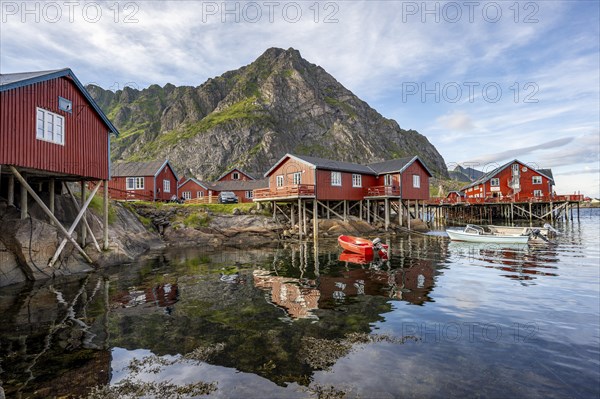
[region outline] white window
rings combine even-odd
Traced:
[[[182,193],[182,197],[186,200],[190,200],[191,198],[191,191],[185,191]]]
[[[393,176],[390,174],[386,174],[384,177],[384,185],[387,186],[391,186],[393,181]]]
[[[46,141],[61,145],[64,145],[64,117],[60,115],[50,112],[40,108],[37,109],[36,138],[40,140]]]
[[[533,193],[534,196],[537,197],[542,197],[543,195],[543,194],[542,190],[534,190]]]
[[[333,172],[332,170],[331,175],[331,185],[334,186],[342,186],[342,183],[341,172]]]
[[[245,197],[248,199],[252,199],[253,197],[253,192],[252,190],[248,190],[247,192],[246,190]]]
[[[540,176],[532,176],[532,184],[542,184],[542,177]]]
[[[296,185],[302,184],[301,183],[301,172],[295,172],[297,173],[293,173],[293,184]]]
[[[492,178],[490,182],[491,186],[494,187],[499,187],[500,185],[500,179],[498,178]]]
[[[128,177],[126,181],[126,189],[129,190],[143,190],[144,188],[144,178],[142,177]]]
[[[168,193],[170,193],[170,180],[163,180],[163,192]]]
[[[512,171],[513,175],[519,174],[519,164],[516,163],[512,165]]]
[[[239,173],[237,172],[233,172],[232,175],[232,179],[235,180],[239,180]]]
[[[197,198],[203,198],[204,196],[204,192],[202,191],[197,191]]]
[[[413,175],[413,187],[416,188],[420,188],[420,175]]]
[[[279,187],[283,187],[284,185],[284,176],[282,175],[277,175],[276,178],[276,186]]]
[[[353,174],[352,177],[352,186],[355,187],[362,187],[362,175],[358,174]]]

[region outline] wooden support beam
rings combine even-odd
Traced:
[[[407,223],[409,231],[411,228],[411,219],[410,204],[410,200],[407,200],[407,211],[408,211],[407,215],[408,223]]]
[[[108,227],[109,221],[109,195],[108,180],[104,180],[103,185],[103,249],[108,251],[109,247]]]
[[[86,244],[87,232],[85,224],[81,224],[81,233],[80,231],[81,238],[81,247],[85,247]],[[85,202],[86,198],[86,182],[82,180],[80,183],[81,191],[81,204],[82,208]],[[82,217],[85,221],[86,217],[86,214],[85,209]]]
[[[344,200],[343,203],[343,220],[346,221],[347,221],[348,207],[347,200]]]
[[[295,205],[296,204],[292,203],[290,205],[291,227],[292,231],[293,230],[296,223],[295,218]]]
[[[277,209],[287,220],[291,222],[290,218],[287,215],[275,202],[273,202],[274,208],[274,219],[275,217]]]
[[[71,234],[64,228],[39,197],[35,192],[27,183],[14,166],[9,166],[13,174],[26,188],[29,193],[40,206],[45,213],[51,218],[64,236],[69,240],[82,255],[87,262],[92,263],[90,258],[71,236]]]
[[[402,201],[400,198],[398,201],[398,224],[399,226],[403,226],[403,206]]]
[[[367,212],[367,223],[371,224],[370,223],[371,207],[370,201],[371,200],[367,199],[367,206],[366,204]]]
[[[302,203],[301,198],[298,198],[298,231],[300,240],[302,240],[303,229],[302,228]]]
[[[343,219],[343,216],[334,211],[328,206],[326,205],[322,202],[317,200],[320,205],[326,208],[327,212],[327,216],[328,220],[330,217],[330,213],[332,213],[336,216],[341,219]],[[329,203],[329,201],[326,202]]]
[[[83,222],[83,226],[90,235],[93,241],[94,245],[98,251],[98,252],[102,252],[101,251],[100,247],[94,235],[92,230],[87,221],[85,217],[83,217],[82,220]],[[66,189],[69,195],[72,200],[73,204],[77,210],[78,211],[82,210],[71,190],[68,185],[69,184],[63,183],[63,185]]]
[[[55,179],[51,178],[49,182],[49,208],[53,215],[55,212]],[[49,221],[53,226],[53,221]]]
[[[28,212],[28,205],[27,190],[25,185],[26,183],[27,185],[26,178],[24,178],[24,180],[25,184],[21,183],[20,192],[20,204],[21,212],[20,217],[22,220],[27,218]]]
[[[101,185],[96,185],[92,192],[83,205],[74,221],[72,225],[67,232],[69,236],[72,240],[72,234],[75,230],[80,221],[85,214],[87,208]],[[54,255],[48,264],[51,268],[57,260],[60,254],[64,248],[69,238],[64,238],[61,242]]]
[[[8,180],[8,206],[14,206],[14,190],[15,188],[14,175],[10,174]]]
[[[303,207],[303,223],[302,221],[303,228],[303,234],[306,235],[308,234],[307,223],[307,217],[306,212],[307,214],[306,205],[306,201],[305,201],[302,203]]]
[[[360,206],[359,207],[359,218],[362,222],[363,218],[363,201],[361,201],[363,200],[359,201]]]
[[[317,247],[318,239],[318,207],[317,200],[313,198],[313,237],[314,245],[315,249]],[[318,255],[315,251],[315,264],[317,261]]]
[[[384,204],[385,224],[385,230],[387,231],[389,227],[390,221],[390,206],[389,204],[390,202],[388,198],[385,198],[384,200]]]

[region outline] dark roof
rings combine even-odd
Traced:
[[[317,169],[337,171],[342,171],[356,173],[369,174],[373,175],[376,174],[373,170],[366,166],[348,162],[337,161],[321,158],[303,155],[294,155],[289,153],[285,155],[268,170],[264,175],[266,178],[282,161],[288,157],[294,159],[313,165]]]
[[[2,92],[17,88],[31,85],[66,76],[70,77],[74,83],[109,129],[109,131],[118,136],[118,131],[116,128],[110,121],[72,71],[69,67],[64,69],[44,71],[27,72],[6,74],[0,74],[0,92]]]
[[[178,185],[178,188],[180,188],[189,181],[192,181],[204,188],[207,189],[212,189],[212,183],[205,182],[197,179],[195,178],[187,178],[184,182]]]
[[[114,177],[132,177],[155,176],[168,164],[175,175],[176,179],[179,180],[176,172],[168,160],[163,161],[137,162],[124,162],[113,164],[111,175]]]
[[[553,183],[553,178],[542,172],[543,170],[548,171],[550,169],[534,169],[518,160],[514,159],[495,169],[483,175],[483,176],[469,184],[461,188],[461,191],[465,191],[464,190],[486,182],[495,176],[500,172],[514,163],[518,163],[522,165],[530,168],[538,173],[543,175],[550,179]]]
[[[418,156],[401,158],[389,160],[381,162],[368,164],[368,167],[372,169],[378,175],[390,173],[399,173],[404,171],[404,169],[417,160],[421,163],[430,176],[434,176],[429,170],[426,165],[422,162]]]
[[[450,194],[454,193],[461,197],[465,197],[465,193],[461,191],[460,191],[452,190],[454,191],[449,191],[447,195],[447,197],[451,195]]]
[[[259,189],[268,187],[268,179],[262,179],[258,180],[240,180],[222,181],[211,184],[211,189],[217,191],[232,191],[241,190],[245,191]]]
[[[222,174],[217,180],[218,181],[230,173],[236,170],[253,180],[255,179],[254,175],[251,174],[246,172],[243,170],[237,167],[235,167],[231,169]]]
[[[541,174],[545,175],[547,177],[554,183],[554,181],[553,174],[551,169],[537,169],[537,171]]]

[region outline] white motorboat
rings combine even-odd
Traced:
[[[501,234],[490,231],[486,231],[483,227],[469,224],[463,230],[453,229],[446,229],[446,231],[451,240],[458,241],[486,243],[517,244],[526,244],[529,240],[532,232],[525,232],[525,234],[517,233],[519,234]]]

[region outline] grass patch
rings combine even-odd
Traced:
[[[89,208],[99,215],[103,215],[104,209],[104,203],[103,198],[96,195],[89,204]],[[116,214],[116,210],[113,206],[109,200],[108,209],[108,220],[109,224],[113,224],[116,220],[117,215]]]
[[[206,227],[210,224],[211,218],[206,214],[194,213],[184,218],[183,223],[188,228],[197,228]]]
[[[234,209],[238,208],[242,213],[247,213],[251,210],[256,208],[256,204],[252,203],[239,203],[237,204],[208,204],[202,205],[204,208],[212,212],[220,214],[233,214]]]
[[[331,97],[325,96],[324,101],[329,105],[336,108],[341,109],[347,113],[353,119],[357,117],[357,114],[353,108],[348,104]]]

